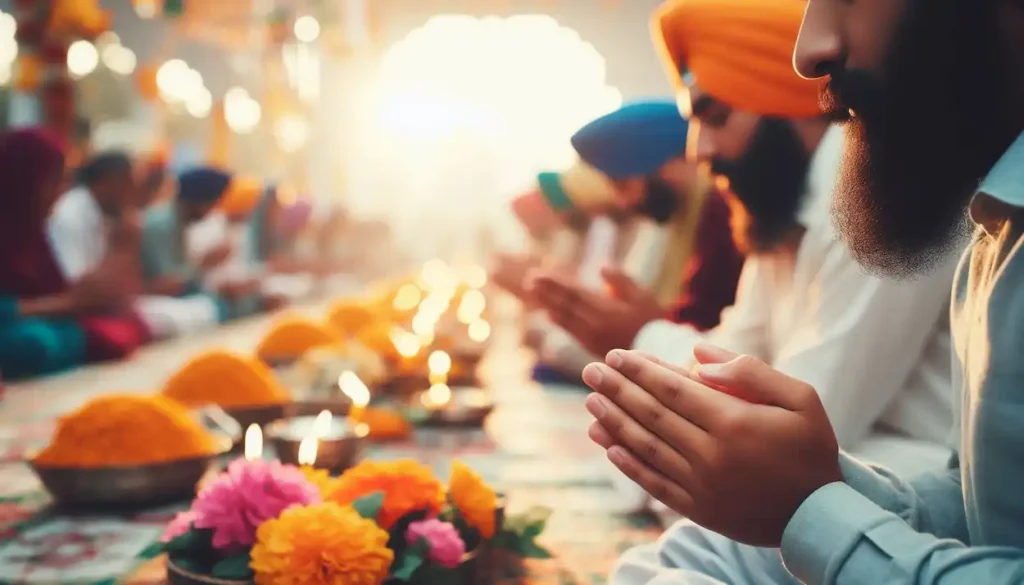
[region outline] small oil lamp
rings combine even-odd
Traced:
[[[329,411],[325,410],[315,417],[306,416],[282,419],[267,426],[267,432],[272,441],[279,459],[285,463],[296,464],[335,471],[346,469],[355,463],[359,456],[363,442],[368,430],[364,424],[354,422],[350,419],[334,417]]]

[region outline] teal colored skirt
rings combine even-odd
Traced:
[[[0,298],[0,375],[5,380],[15,380],[55,373],[78,367],[85,363],[86,351],[86,338],[83,329],[74,321],[66,319],[24,318],[13,316],[17,306],[16,301]]]

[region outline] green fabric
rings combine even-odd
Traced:
[[[255,264],[262,264],[269,260],[275,250],[277,242],[274,234],[267,224],[270,214],[271,206],[276,200],[276,190],[271,187],[265,189],[261,195],[260,200],[247,222],[248,237],[251,243],[249,252],[251,256],[249,260]]]
[[[542,194],[556,212],[563,212],[573,209],[573,203],[563,188],[559,174],[552,172],[540,172],[537,177],[538,185]]]
[[[188,262],[185,256],[177,212],[173,204],[168,202],[154,206],[146,212],[141,241],[141,266],[144,279],[149,281],[168,276],[184,276],[191,281],[195,276],[195,269]]]
[[[85,362],[86,341],[85,334],[78,324],[67,319],[17,318],[0,322],[0,372],[4,379],[17,379],[60,372],[80,366]],[[12,299],[0,299],[0,305],[8,305]]]

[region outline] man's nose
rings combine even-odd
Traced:
[[[837,24],[835,2],[828,0],[808,0],[806,9],[794,53],[794,66],[798,74],[807,79],[817,79],[827,75],[842,61],[842,44]]]

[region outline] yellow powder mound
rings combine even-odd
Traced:
[[[346,337],[358,335],[360,331],[376,321],[375,312],[371,306],[362,302],[343,300],[335,303],[329,308],[327,320],[329,324]]]
[[[159,463],[213,454],[217,448],[215,442],[208,432],[191,416],[188,410],[179,404],[162,396],[148,396],[113,394],[93,399],[75,411],[61,418],[51,443],[34,460],[40,465],[75,467],[91,467]]]
[[[214,404],[224,407],[240,407],[279,404],[290,400],[289,393],[277,380],[272,370],[258,359],[227,351],[215,350],[199,354],[187,363],[165,383],[162,394],[191,407]]]
[[[268,361],[297,358],[309,350],[321,346],[336,344],[342,341],[340,334],[328,326],[319,324],[311,320],[300,317],[286,317],[277,321],[258,345],[256,353],[262,360]]]

